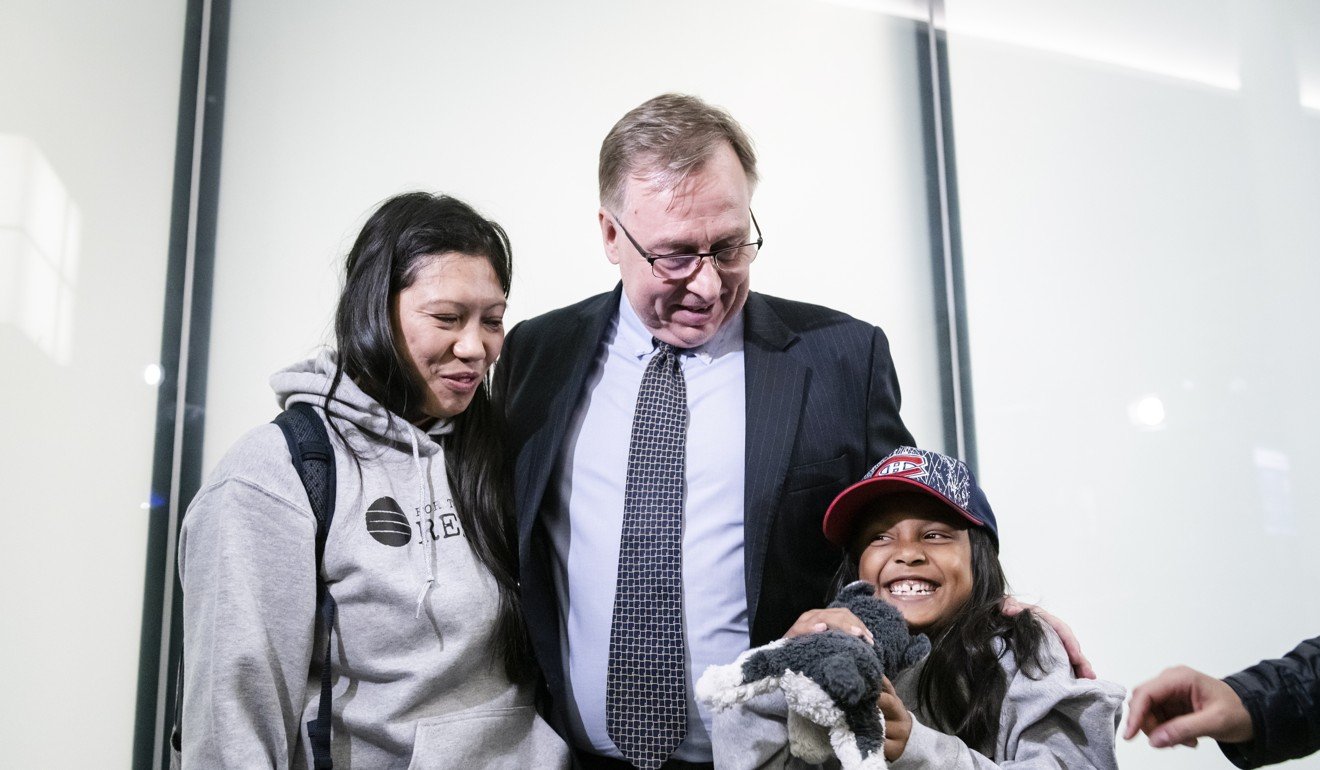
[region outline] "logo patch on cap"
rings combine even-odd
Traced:
[[[928,475],[925,465],[925,458],[918,454],[902,454],[889,457],[873,472],[872,477],[887,476],[897,476],[907,478],[922,478]]]
[[[860,480],[839,493],[826,511],[822,525],[826,538],[836,545],[846,547],[857,516],[864,515],[870,506],[887,495],[898,493],[912,493],[927,494],[944,503],[970,522],[987,530],[998,548],[998,529],[996,520],[983,491],[977,483],[968,467],[960,460],[940,453],[909,446],[899,446],[872,467]]]

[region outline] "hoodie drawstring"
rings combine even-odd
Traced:
[[[425,557],[427,568],[427,577],[418,595],[415,613],[415,618],[419,618],[426,598],[436,579],[434,570],[435,548],[433,540],[423,527],[422,536],[425,549]],[[416,429],[410,426],[408,433],[410,439],[414,464],[417,475],[419,487],[419,504],[421,512],[426,513],[425,475],[420,460],[419,447],[416,435]]]

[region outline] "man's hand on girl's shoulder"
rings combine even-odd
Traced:
[[[1080,643],[1070,626],[1057,617],[1037,606],[1020,602],[1012,596],[1005,596],[1001,605],[1001,611],[1007,616],[1015,616],[1026,610],[1030,610],[1034,615],[1053,629],[1060,639],[1076,677],[1086,679],[1097,679],[1097,675],[1090,662],[1082,652]]]

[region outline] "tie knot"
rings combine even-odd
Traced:
[[[680,353],[680,349],[673,345],[653,338],[653,342],[655,346],[655,354],[656,358],[671,357],[677,358]]]
[[[649,371],[668,372],[674,377],[682,378],[682,369],[681,356],[683,349],[662,341],[654,340],[656,346],[654,354],[647,367]]]

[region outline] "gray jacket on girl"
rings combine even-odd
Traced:
[[[495,652],[496,582],[470,549],[447,484],[441,436],[453,428],[443,420],[426,434],[382,407],[344,377],[330,405],[330,416],[361,458],[360,470],[332,430],[337,480],[336,509],[325,547],[322,575],[338,605],[331,657],[333,676],[333,756],[336,767],[370,768],[405,767],[567,767],[567,747],[533,709],[533,688],[510,683]],[[309,679],[310,662],[325,649],[315,622],[314,516],[279,427],[268,423],[248,433],[227,453],[188,509],[180,535],[179,566],[184,592],[184,767],[309,767],[307,723],[315,717],[320,695],[319,680]],[[335,367],[332,353],[277,372],[270,380],[282,407],[302,400],[321,407]]]
[[[1125,692],[1121,686],[1105,681],[1074,678],[1061,642],[1051,629],[1046,628],[1042,658],[1047,669],[1036,680],[1019,670],[1011,651],[1005,650],[1000,662],[1007,675],[1008,687],[1000,715],[1000,730],[993,746],[972,748],[957,738],[926,726],[931,720],[917,699],[917,685],[925,660],[909,668],[893,681],[897,694],[914,716],[912,731],[902,756],[887,765],[893,770],[932,768],[964,770],[996,768],[1116,768],[1115,739]],[[816,767],[789,755],[786,721],[787,708],[781,692],[775,691],[714,715],[713,743],[716,766],[724,770],[784,768],[794,770]],[[839,767],[836,759],[825,767]]]

